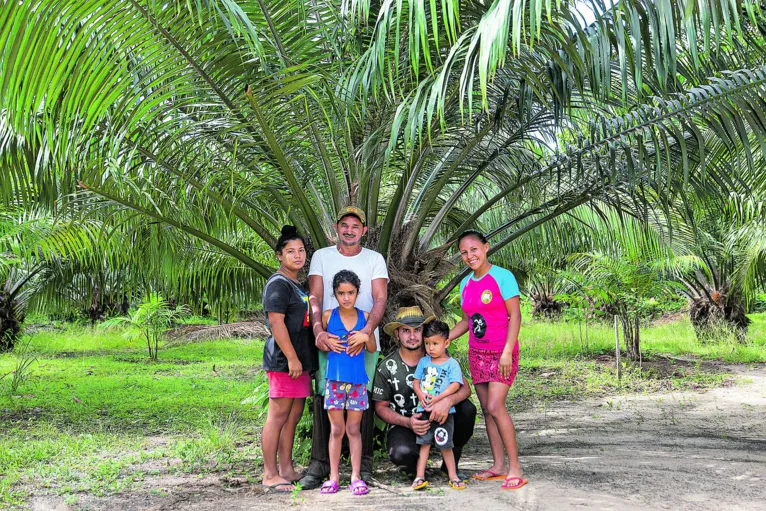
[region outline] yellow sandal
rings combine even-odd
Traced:
[[[429,482],[422,478],[418,477],[413,481],[412,485],[412,489],[415,490],[420,490],[424,489],[429,486]]]

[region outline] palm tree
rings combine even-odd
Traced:
[[[678,258],[670,259],[666,264],[672,275],[682,286],[678,290],[689,299],[690,307],[689,316],[699,340],[714,338],[722,334],[721,330],[732,330],[743,340],[751,320],[745,315],[758,290],[762,287],[766,275],[763,264],[766,253],[763,240],[766,229],[763,200],[756,195],[732,192],[723,201],[687,202],[683,204],[676,204],[669,222],[655,227],[676,254],[694,258],[694,265],[677,264]]]
[[[575,264],[600,297],[600,302],[612,307],[621,324],[628,357],[634,360],[641,359],[641,323],[646,320],[648,304],[651,299],[668,292],[672,289],[669,283],[651,262],[632,259],[624,254],[608,254],[597,252],[579,255],[575,260]]]
[[[0,125],[9,136],[0,138],[3,158],[1,196],[18,198],[18,183],[36,190],[26,201],[55,197],[58,208],[70,214],[108,210],[110,223],[140,229],[155,221],[176,230],[181,249],[207,256],[192,259],[190,273],[201,276],[203,288],[211,289],[227,275],[269,276],[268,255],[280,223],[296,224],[317,249],[333,242],[332,220],[339,207],[352,202],[368,211],[369,244],[385,254],[391,269],[393,296],[407,293],[434,308],[461,280],[455,256],[445,257],[460,231],[476,225],[488,231],[496,252],[541,225],[597,198],[618,208],[636,210],[645,204],[644,191],[666,196],[703,186],[705,179],[719,179],[721,169],[706,167],[705,145],[715,138],[736,150],[764,137],[762,106],[766,82],[758,3],[744,0],[735,7],[729,1],[683,2],[629,0],[607,5],[595,0],[592,20],[578,20],[578,3],[500,0],[491,3],[447,1],[433,7],[416,2],[335,2],[312,0],[239,2],[219,0],[153,2],[140,0],[74,0],[42,3],[6,2],[0,16]]]
[[[29,307],[60,291],[61,276],[66,273],[65,268],[70,264],[86,261],[93,255],[95,236],[91,225],[62,218],[54,221],[51,216],[38,210],[24,212],[0,210],[0,352],[11,350],[19,336],[23,322]]]
[[[100,327],[106,329],[118,326],[124,326],[128,327],[126,334],[134,338],[139,339],[146,343],[150,360],[157,361],[159,346],[169,328],[179,319],[188,312],[187,306],[172,306],[162,296],[156,293],[151,293],[129,315],[110,318],[103,322]]]

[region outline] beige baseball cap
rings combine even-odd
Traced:
[[[361,221],[363,225],[366,225],[366,216],[364,212],[360,209],[356,207],[352,206],[347,206],[338,211],[336,218],[336,222],[338,222],[344,217],[350,215],[355,216]]]

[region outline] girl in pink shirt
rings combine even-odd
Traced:
[[[469,363],[471,375],[483,412],[494,462],[492,467],[473,476],[480,480],[504,480],[502,489],[518,489],[526,484],[518,457],[514,424],[506,408],[506,398],[518,370],[519,352],[518,336],[521,320],[518,285],[511,271],[492,265],[487,258],[489,244],[483,234],[476,231],[466,231],[458,238],[458,247],[464,263],[473,271],[461,283],[460,292],[463,317],[450,332],[450,342],[469,331]],[[509,466],[505,462],[506,451],[509,459]]]

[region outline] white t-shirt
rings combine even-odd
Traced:
[[[382,255],[372,250],[362,248],[361,252],[354,256],[344,256],[338,251],[337,246],[330,246],[316,251],[313,255],[309,270],[309,275],[317,275],[323,277],[323,311],[336,308],[338,304],[333,292],[332,285],[333,279],[336,273],[342,270],[350,270],[357,274],[360,279],[361,285],[355,306],[362,311],[371,312],[373,305],[372,280],[383,278],[389,280],[386,264]],[[378,329],[376,327],[375,331],[376,343],[380,351],[380,346]]]

